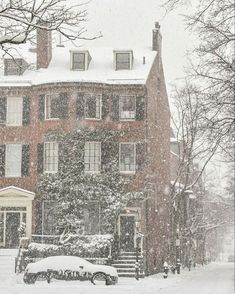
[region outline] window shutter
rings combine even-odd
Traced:
[[[144,169],[144,165],[146,160],[146,144],[144,143],[137,143],[136,146],[136,171],[142,171]]]
[[[113,96],[112,99],[112,119],[115,120],[119,120],[119,96]]]
[[[80,120],[84,119],[85,103],[84,94],[80,93],[77,98],[76,105],[76,110],[77,118]]]
[[[38,116],[39,120],[44,120],[45,118],[45,95],[40,95],[39,98],[39,103]]]
[[[67,93],[60,93],[59,95],[58,104],[59,110],[58,114],[59,118],[64,119],[66,119],[68,116],[68,98]]]
[[[29,175],[29,171],[30,155],[30,146],[25,144],[26,145],[22,145],[22,156],[21,173],[22,177],[27,176]]]
[[[23,97],[23,112],[22,123],[25,127],[25,125],[29,125],[30,123],[30,98],[28,97]]]
[[[144,120],[145,116],[145,102],[144,97],[136,97],[136,120]]]
[[[6,110],[7,101],[6,97],[0,97],[0,127],[1,127],[5,126],[6,122],[6,112],[7,108]]]
[[[43,173],[43,172],[44,166],[43,168],[44,160],[44,145],[43,143],[39,143],[37,146],[37,172],[39,173]]]
[[[4,145],[0,145],[0,177],[4,177],[5,175],[5,154],[6,146]]]
[[[119,153],[119,146],[118,142],[102,142],[101,145],[101,160],[102,170],[105,171],[110,171],[112,168],[117,167],[118,169]]]
[[[102,97],[102,119],[104,119],[108,116],[109,110],[109,100],[107,95],[103,94]]]

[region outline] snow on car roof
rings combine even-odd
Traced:
[[[28,264],[26,269],[30,273],[36,273],[46,271],[49,269],[57,271],[63,270],[62,271],[68,270],[75,271],[83,271],[83,269],[79,267],[83,265],[85,271],[92,273],[92,274],[96,272],[101,271],[107,274],[117,276],[117,272],[115,268],[110,266],[100,265],[95,265],[82,258],[75,256],[52,256],[43,259],[37,262]]]

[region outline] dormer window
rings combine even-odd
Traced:
[[[114,66],[115,70],[128,70],[132,69],[133,63],[133,51],[131,50],[126,50],[124,51],[114,51]]]
[[[84,71],[88,69],[90,61],[91,61],[91,57],[89,53],[89,51],[70,51],[71,53],[71,70],[78,71]]]
[[[5,76],[12,75],[22,75],[27,68],[28,66],[27,62],[23,59],[21,58],[17,58],[13,59],[7,58],[9,59],[4,59],[4,74]]]

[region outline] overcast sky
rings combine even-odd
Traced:
[[[187,9],[179,9],[173,13],[165,14],[165,11],[159,6],[162,1],[156,0],[92,0],[88,5],[88,18],[87,29],[90,34],[97,34],[102,33],[103,37],[87,44],[87,48],[92,45],[109,46],[116,48],[126,48],[131,49],[135,47],[150,47],[152,42],[152,31],[155,21],[159,21],[161,26],[161,30],[163,38],[163,58],[166,80],[169,91],[170,87],[168,86],[183,75],[183,68],[186,64],[186,52],[192,44],[193,39],[184,27],[181,14],[187,13]]]

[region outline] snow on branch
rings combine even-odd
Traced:
[[[84,26],[87,15],[86,4],[88,3],[77,1],[73,5],[71,1],[59,0],[10,0],[12,1],[3,0],[0,5],[0,45],[19,44],[25,43],[28,41],[32,42],[35,38],[35,30],[39,28],[50,31],[60,33],[66,39],[75,41],[79,39],[88,39],[86,40],[97,38],[95,37],[90,38],[83,35],[87,32]]]

